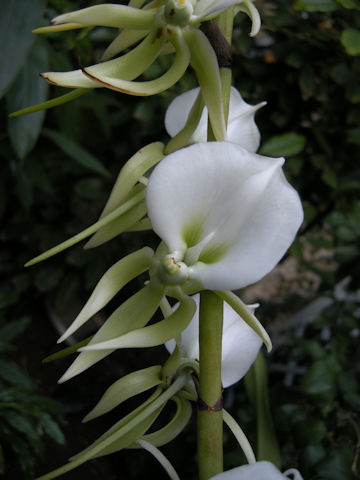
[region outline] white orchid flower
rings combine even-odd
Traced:
[[[244,101],[239,91],[235,88],[231,86],[227,132],[227,140],[240,145],[251,152],[256,152],[260,143],[260,133],[255,123],[255,114],[257,110],[266,105],[266,101],[253,106]],[[200,91],[200,88],[194,88],[176,97],[170,104],[166,112],[165,119],[165,127],[169,135],[173,137],[181,131],[185,125],[189,114]],[[208,112],[207,107],[204,107],[199,123],[188,143],[206,142],[207,138],[208,116]]]
[[[245,323],[239,315],[224,301],[223,322],[222,361],[222,383],[224,388],[229,387],[243,378],[255,360],[259,350],[263,342],[257,333]],[[197,294],[192,297],[196,304],[197,308],[196,312],[190,324],[181,334],[181,339],[180,350],[183,357],[199,360],[199,309],[200,295]],[[175,340],[171,340],[165,343],[167,350],[172,353],[176,345]],[[252,314],[256,306],[247,306],[247,307]]]
[[[261,279],[277,264],[291,244],[303,218],[303,212],[299,196],[287,181],[281,168],[285,160],[265,157],[252,153],[233,143],[227,142],[208,142],[195,144],[170,154],[158,164],[151,176],[147,187],[146,198],[148,213],[153,228],[166,245],[168,254],[160,260],[159,273],[166,283],[182,284],[193,281],[202,288],[216,290],[230,290],[242,288]]]
[[[267,461],[260,461],[255,463],[234,468],[234,469],[221,473],[211,478],[210,480],[289,480],[290,478],[293,480],[303,480],[303,478],[297,469],[290,469],[282,473],[271,463]]]

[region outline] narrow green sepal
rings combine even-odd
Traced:
[[[229,291],[215,291],[216,295],[217,295],[229,304],[249,326],[251,328],[260,336],[264,343],[266,347],[268,352],[270,352],[272,348],[271,340],[268,334],[257,318],[253,315],[242,301],[233,292]]]
[[[143,201],[145,196],[145,191],[143,190],[109,214],[78,234],[37,256],[25,264],[25,267],[28,267],[47,259],[85,239],[96,232],[100,229],[123,215],[135,206]]]
[[[102,308],[131,280],[146,270],[149,266],[150,261],[153,255],[153,251],[150,247],[145,247],[133,253],[115,263],[102,277],[96,286],[93,292],[84,306],[74,321],[66,331],[60,338],[58,342],[59,343],[67,338],[71,335],[96,313]]]
[[[189,143],[190,139],[197,127],[199,123],[203,110],[204,106],[204,102],[200,91],[189,113],[184,127],[170,140],[166,146],[165,151],[166,154],[169,154],[183,147]]]
[[[265,460],[271,462],[280,469],[282,465],[280,451],[272,419],[269,400],[267,367],[263,352],[260,351],[253,365],[245,377],[245,386],[250,399],[256,411],[257,429],[257,460],[261,462]]]
[[[92,342],[85,347],[81,347],[80,351],[102,350],[124,348],[140,348],[157,346],[162,344],[171,339],[176,337],[187,327],[194,315],[196,310],[196,303],[189,297],[184,296],[180,301],[179,307],[170,316],[155,324],[143,328],[137,329],[113,339],[107,341],[101,342]]]
[[[173,377],[177,371],[180,364],[181,357],[181,353],[179,347],[178,349],[178,345],[176,345],[176,347],[163,366],[161,374],[162,377],[167,384],[170,384]]]
[[[163,294],[163,289],[154,286],[154,282],[150,282],[143,289],[136,293],[115,310],[111,316],[106,321],[95,335],[89,344],[103,342],[117,337],[133,330],[144,327],[152,317],[158,307]],[[59,381],[60,382],[66,381],[79,374],[107,356],[114,350],[101,350],[82,352],[80,354],[70,366]]]
[[[110,411],[128,399],[153,387],[159,385],[162,381],[160,374],[162,369],[160,365],[157,365],[133,372],[121,378],[112,384],[105,392],[98,403],[96,405],[86,416],[82,421],[85,422],[92,420]]]
[[[47,109],[55,107],[61,105],[77,98],[87,93],[90,89],[83,88],[79,88],[74,90],[73,91],[63,95],[47,101],[28,107],[22,109],[12,113],[8,115],[10,118],[17,117],[28,114]]]
[[[99,26],[120,28],[141,29],[150,29],[154,21],[156,13],[156,10],[142,10],[124,5],[110,4],[102,4],[63,14],[56,17],[52,20],[52,24],[56,25],[70,23],[78,23],[95,26]]]
[[[176,55],[173,63],[169,69],[161,76],[153,80],[140,82],[135,82],[129,81],[112,76],[106,76],[100,72],[96,73],[87,68],[82,70],[85,75],[100,86],[104,87],[127,94],[135,96],[148,96],[157,94],[169,88],[173,85],[182,77],[188,66],[190,61],[190,51],[182,36],[181,30],[177,27],[167,28],[167,38],[174,46],[176,51]]]
[[[176,404],[177,409],[174,415],[168,424],[156,431],[142,436],[141,439],[146,441],[157,447],[165,445],[177,437],[187,425],[192,415],[192,407],[190,402],[182,397],[182,395],[177,395],[171,398]],[[129,448],[139,448],[139,446],[135,444],[130,446]]]
[[[184,37],[190,49],[191,54],[191,58],[190,62],[195,71],[201,90],[204,101],[207,107],[212,129],[217,141],[221,141],[226,140],[226,131],[222,95],[221,83],[218,62],[214,51],[209,41],[206,37],[204,33],[197,29],[193,28],[184,31]]]
[[[42,360],[42,363],[48,363],[59,359],[70,355],[76,352],[79,348],[88,344],[89,342],[93,337],[93,334],[85,339],[75,344],[61,350],[46,357]]]

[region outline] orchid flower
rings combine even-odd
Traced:
[[[234,468],[234,469],[221,473],[211,478],[211,480],[286,480],[290,479],[297,480],[303,480],[303,478],[297,469],[290,469],[282,473],[271,463],[266,461],[260,461],[255,463]]]
[[[221,290],[242,288],[259,280],[269,272],[279,261],[291,244],[303,218],[303,210],[297,193],[287,181],[281,169],[285,159],[268,158],[249,152],[238,145],[228,142],[210,142],[195,144],[170,154],[158,164],[151,176],[146,191],[147,211],[154,230],[167,246],[167,252],[160,261],[158,273],[164,282],[185,285],[191,283],[202,289]]]
[[[224,303],[223,322],[222,368],[222,382],[224,389],[239,381],[247,372],[254,361],[262,344],[262,340],[227,303]],[[197,308],[196,312],[190,324],[181,334],[180,350],[183,357],[199,360],[199,308],[200,296],[197,294],[192,297],[196,304]],[[175,340],[171,340],[165,343],[167,350],[171,353],[175,350]],[[246,306],[253,313],[254,306]]]
[[[204,33],[199,30],[200,24],[217,16],[229,7],[238,5],[238,9],[248,14],[252,21],[251,35],[255,35],[260,27],[260,17],[251,0],[199,0],[198,2],[190,0],[155,0],[143,6],[143,1],[138,2],[134,1],[127,6],[114,4],[102,4],[57,16],[52,21],[53,26],[36,29],[37,33],[66,30],[91,26],[100,26],[122,28],[121,32],[106,52],[105,59],[117,54],[141,40],[135,48],[117,58],[99,64],[69,72],[47,72],[42,74],[43,78],[56,85],[80,89],[89,89],[103,87],[135,96],[145,96],[157,94],[174,85],[183,75],[190,63],[195,71],[209,115],[216,140],[225,140],[226,135],[219,68],[215,51]],[[148,81],[133,81],[138,77],[155,61],[158,56],[175,50],[175,56],[172,64],[168,70],[158,78]],[[41,105],[28,108],[26,113],[41,108]],[[64,101],[74,98],[66,94]]]
[[[260,133],[255,123],[255,113],[267,103],[265,101],[253,106],[246,103],[243,99],[239,91],[235,88],[231,86],[227,132],[227,140],[240,145],[250,152],[256,152],[260,143]],[[165,119],[165,127],[169,135],[173,137],[179,133],[184,127],[189,115],[200,92],[200,88],[194,88],[176,97],[170,104],[166,112]],[[206,142],[208,124],[207,120],[208,114],[207,107],[204,107],[198,124],[188,143]]]

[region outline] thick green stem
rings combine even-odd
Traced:
[[[198,450],[199,480],[206,480],[223,471],[223,455],[222,440],[223,425],[222,402],[221,367],[222,331],[223,303],[215,294],[209,291],[205,291],[200,293],[199,332],[200,356],[200,372],[198,424]]]

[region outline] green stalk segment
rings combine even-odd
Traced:
[[[198,448],[199,480],[206,480],[223,471],[223,449],[222,445],[223,425],[222,398],[221,373],[223,301],[211,291],[200,292],[199,334],[200,356],[200,374],[198,424]]]

